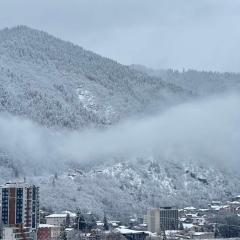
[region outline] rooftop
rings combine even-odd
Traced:
[[[190,207],[185,207],[184,210],[196,210],[196,208],[192,206]]]
[[[124,228],[116,228],[116,230],[122,234],[140,234],[144,233],[144,231],[140,231]]]
[[[64,212],[62,213],[57,213],[51,214],[45,217],[48,218],[66,218],[69,213],[70,217],[76,217],[76,214],[71,212]]]
[[[0,188],[12,188],[10,187],[15,188],[19,188],[28,187],[32,187],[33,185],[28,184],[24,182],[10,182],[6,183],[4,185],[0,185]]]
[[[48,224],[39,224],[39,228],[56,228],[57,226],[57,228],[61,226],[52,225]]]

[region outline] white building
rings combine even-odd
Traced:
[[[69,213],[70,219],[70,221],[73,222],[76,217],[76,214],[74,213],[69,212],[66,212],[62,213],[57,213],[49,215],[45,217],[46,219],[46,224],[59,226],[64,225],[65,225],[67,216]]]
[[[8,227],[4,227],[2,233],[3,234],[2,239],[5,240],[29,240],[36,239],[36,237],[33,233],[30,228],[20,228]]]

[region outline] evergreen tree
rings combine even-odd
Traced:
[[[81,230],[82,231],[86,229],[86,222],[84,217],[79,208],[77,211],[77,214],[75,223],[75,227],[77,230]]]
[[[106,214],[104,214],[104,218],[103,221],[104,225],[102,226],[104,226],[104,230],[108,231],[109,229],[109,225],[107,219]]]
[[[240,221],[238,216],[232,215],[228,216],[217,216],[215,219],[216,223],[215,235],[219,236],[217,237],[229,238],[240,237],[240,230],[239,232],[240,226]]]
[[[96,220],[94,216],[92,215],[89,219],[89,221],[87,221],[87,227],[89,231],[97,227],[95,226],[97,225],[96,222]]]
[[[71,223],[70,215],[68,212],[66,218],[66,224],[65,222],[66,227],[70,227]]]
[[[80,209],[78,209],[77,208],[75,221],[74,228],[78,230],[78,225],[80,217],[81,211],[80,213]]]
[[[60,235],[58,239],[59,240],[67,240],[67,234],[64,228],[61,230],[61,231]]]
[[[179,230],[184,230],[184,227],[182,222],[180,222],[179,225]]]
[[[55,187],[56,183],[55,182],[55,178],[53,178],[52,181],[52,186]]]
[[[57,181],[58,177],[58,174],[56,173],[55,172],[54,177]]]

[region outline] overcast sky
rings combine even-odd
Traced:
[[[240,72],[240,52],[239,48],[240,38],[240,0],[0,0],[0,28],[9,27],[21,24],[46,31],[63,39],[71,41],[88,49],[114,59],[124,64],[142,64],[154,68],[168,68],[187,69],[191,68],[203,70],[231,71]]]

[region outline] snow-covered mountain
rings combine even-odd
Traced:
[[[153,162],[149,159],[139,159],[137,163],[120,162],[109,166],[100,167],[86,171],[78,169],[72,170],[54,179],[54,177],[40,177],[32,179],[37,183],[40,182],[42,197],[41,201],[44,206],[48,206],[52,209],[76,209],[79,205],[84,209],[90,210],[101,216],[106,212],[109,216],[113,216],[120,219],[135,214],[143,215],[149,207],[174,206],[182,207],[191,206],[206,207],[210,200],[217,199],[225,200],[231,198],[239,188],[240,176],[213,167],[205,166],[190,162],[181,163],[177,162],[165,162],[163,165],[157,162]]]
[[[36,135],[27,141],[28,149],[32,149],[32,156],[24,152],[24,148],[15,140],[17,136],[25,134],[24,129],[29,126],[29,122],[23,122],[24,127],[16,132],[17,122],[27,118],[38,127],[30,125],[30,130],[38,129],[39,133],[44,129],[44,134],[39,134],[42,138],[50,138],[59,131],[62,138],[64,131],[83,131],[91,127],[105,129],[131,117],[137,119],[147,115],[151,116],[175,106],[208,96],[225,93],[234,90],[238,93],[240,84],[240,74],[203,73],[195,71],[180,73],[172,71],[166,71],[156,74],[134,67],[125,66],[86,50],[71,43],[60,40],[43,32],[21,26],[16,28],[0,30],[0,116],[13,116],[17,120],[9,121],[11,136],[15,137],[13,141],[0,136],[0,178],[1,182],[25,176],[27,181],[34,182],[41,186],[41,202],[43,206],[61,210],[72,209],[79,207],[93,211],[100,215],[105,211],[110,215],[122,217],[135,213],[143,213],[148,207],[163,205],[204,205],[211,199],[218,198],[223,199],[240,192],[239,184],[240,178],[233,170],[225,170],[216,164],[207,164],[195,159],[188,160],[171,156],[163,159],[150,153],[144,155],[140,153],[130,157],[113,155],[111,160],[100,159],[99,163],[82,164],[65,155],[61,157],[61,148],[55,157],[59,162],[54,169],[45,163],[52,160],[55,153],[52,147],[58,148],[63,139],[47,149],[49,159],[41,161],[42,155],[36,151]],[[20,149],[17,153],[10,149],[18,149],[18,145]],[[24,158],[23,163],[18,159]],[[5,119],[0,124],[6,123]],[[89,147],[89,151],[95,150]],[[53,131],[52,135],[48,133]]]
[[[158,106],[159,108],[164,107],[168,103],[175,103],[188,97],[191,93],[171,84],[166,83],[159,79],[142,74],[116,62],[85,50],[72,44],[53,37],[43,32],[38,31],[22,26],[11,29],[5,29],[0,32],[0,110],[24,116],[45,125],[72,128],[77,128],[91,125],[107,125],[136,113],[149,109],[150,105]]]
[[[163,82],[171,83],[184,89],[190,91],[195,95],[201,96],[201,97],[210,95],[217,94],[224,92],[233,91],[240,92],[240,73],[226,73],[210,72],[202,71],[190,70],[179,72],[180,71],[170,69],[166,70],[159,70],[148,68],[144,66],[140,65],[131,65],[130,67],[135,70],[153,77],[159,77]]]

